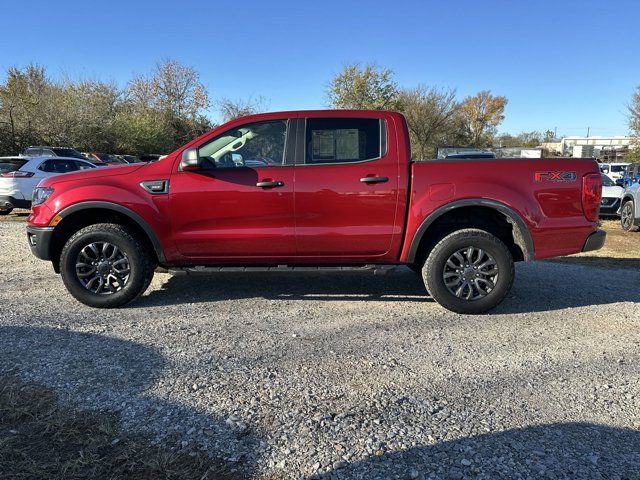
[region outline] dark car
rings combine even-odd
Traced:
[[[454,153],[446,155],[445,159],[486,159],[497,158],[493,152],[460,152],[458,153]]]
[[[91,152],[88,156],[89,161],[98,166],[110,165],[115,164],[125,164],[130,163],[116,155],[110,154]]]
[[[75,149],[70,147],[32,146],[31,146],[22,151],[22,156],[29,157],[53,156],[69,158],[78,158],[76,159],[86,160],[86,157],[82,153]]]

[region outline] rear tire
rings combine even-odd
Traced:
[[[456,313],[471,314],[484,313],[500,304],[511,288],[514,276],[514,264],[512,256],[506,245],[497,237],[483,230],[477,229],[462,229],[448,235],[438,242],[428,255],[422,270],[423,279],[428,292],[441,306]]]
[[[633,200],[628,200],[622,205],[621,210],[621,218],[620,220],[622,229],[629,232],[638,230],[634,224],[635,214],[635,206]]]
[[[13,210],[13,208],[8,208],[10,209],[0,210],[0,215],[6,215],[10,214]]]
[[[155,262],[144,241],[132,230],[122,225],[102,223],[88,226],[73,234],[62,250],[60,261],[61,276],[66,287],[73,297],[88,306],[100,308],[112,308],[124,305],[134,300],[147,289],[153,277],[155,266]]]

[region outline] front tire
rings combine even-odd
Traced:
[[[121,306],[134,300],[147,289],[153,277],[155,266],[155,262],[145,243],[133,230],[121,225],[104,223],[91,225],[81,229],[70,237],[62,251],[60,261],[61,276],[66,287],[73,297],[88,306],[100,308],[112,308]]]
[[[428,292],[441,306],[457,313],[470,314],[478,314],[486,312],[497,306],[510,291],[514,276],[514,263],[511,253],[505,244],[497,237],[483,230],[477,229],[462,229],[448,235],[438,242],[429,254],[423,266],[422,275]]]
[[[625,231],[633,231],[636,229],[634,225],[635,212],[635,208],[633,200],[628,200],[622,205],[621,212],[621,218],[620,220],[622,229]]]

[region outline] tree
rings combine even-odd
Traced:
[[[153,108],[170,114],[174,117],[179,118],[195,119],[202,110],[206,109],[209,105],[208,93],[206,88],[199,80],[199,75],[193,67],[183,65],[175,60],[167,60],[157,63],[151,75],[138,75],[130,82],[129,89],[130,98],[141,106]]]
[[[398,96],[400,109],[406,118],[411,139],[412,157],[418,159],[435,158],[438,145],[447,145],[454,139],[456,127],[454,120],[459,108],[454,90],[441,90],[437,88],[420,85],[414,88],[402,90]]]
[[[490,91],[481,91],[475,95],[466,97],[461,104],[460,109],[461,117],[471,145],[477,147],[482,147],[490,145],[497,130],[497,126],[501,123],[504,118],[504,110],[508,101],[506,97],[502,96],[493,96]]]
[[[12,67],[8,69],[6,80],[0,87],[0,150],[4,153],[16,153],[29,144],[38,143],[40,139],[39,131],[43,123],[39,114],[46,97],[50,94],[51,82],[47,77],[44,68],[35,64],[32,64],[23,69]]]
[[[358,64],[347,64],[340,73],[336,74],[331,81],[327,91],[328,104],[333,108],[348,109],[389,109],[394,110],[398,109],[398,88],[393,78],[393,72],[389,69],[379,67],[374,64],[366,64],[363,68]]]
[[[268,107],[268,103],[269,103],[265,97],[260,96],[255,99],[252,98],[233,100],[227,97],[221,98],[218,102],[218,108],[222,115],[223,122],[225,122],[244,116],[265,111]]]
[[[209,105],[209,99],[207,89],[199,80],[199,75],[193,67],[183,65],[174,60],[167,60],[156,64],[155,69],[148,75],[138,75],[129,83],[126,96],[127,102],[126,115],[138,114],[142,116],[142,124],[156,132],[164,131],[167,136],[159,153],[170,151],[196,136],[201,134],[210,129],[211,124],[204,114],[205,110]],[[138,138],[134,135],[128,138]]]

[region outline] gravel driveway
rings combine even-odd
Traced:
[[[1,222],[0,237],[0,370],[17,369],[23,377],[51,386],[73,405],[117,411],[125,428],[153,433],[156,439],[182,449],[195,442],[223,460],[241,467],[248,477],[269,478],[530,478],[639,479],[640,471],[640,272],[546,262],[519,264],[513,292],[492,315],[466,316],[450,313],[428,299],[419,277],[404,268],[382,277],[366,273],[226,273],[204,276],[174,276],[158,273],[146,295],[126,309],[96,311],[73,301],[48,263],[33,258],[27,247],[23,224]]]

